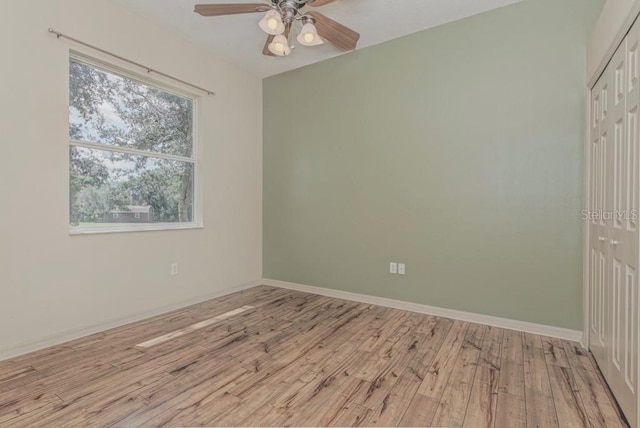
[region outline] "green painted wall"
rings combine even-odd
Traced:
[[[582,225],[581,221],[585,95],[585,63],[587,38],[602,6],[602,0],[529,0],[264,80],[264,277],[575,329],[582,328]],[[388,274],[389,261],[406,262],[406,276]]]

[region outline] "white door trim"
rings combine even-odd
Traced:
[[[589,245],[590,235],[589,231],[591,223],[587,220],[583,220],[583,323],[582,340],[581,342],[586,349],[590,349],[590,307],[589,266],[590,256]],[[592,102],[592,88],[585,88],[586,94],[585,99],[587,104],[586,113],[586,129],[584,141],[584,164],[583,193],[583,209],[588,211],[590,204],[589,198],[591,174],[590,175],[591,154],[591,124]]]
[[[270,279],[263,279],[262,285],[278,287],[336,298],[398,309],[480,324],[552,337],[581,343],[583,335],[581,331],[510,319],[426,305],[356,293],[283,281]]]

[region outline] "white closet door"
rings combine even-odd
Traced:
[[[606,376],[615,395],[629,420],[636,421],[637,416],[638,312],[638,221],[637,217],[639,177],[638,170],[639,157],[638,148],[639,113],[638,109],[640,100],[638,68],[640,35],[640,27],[635,26],[629,34],[626,41],[612,62],[614,87],[612,107],[606,132],[613,141],[614,148],[614,196],[618,191],[620,195],[620,206],[615,208],[617,214],[614,218],[610,242],[612,275],[611,280],[612,313],[611,317],[612,323],[609,372]]]
[[[639,250],[638,211],[640,179],[639,169],[640,159],[639,139],[640,131],[640,25],[636,25],[621,45],[592,93],[592,110],[590,164],[590,209],[602,214],[598,219],[590,222],[590,316],[591,320],[590,331],[591,349],[616,398],[632,426],[637,426],[638,410],[638,309],[640,301],[638,294],[638,270]]]

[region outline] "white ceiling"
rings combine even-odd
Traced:
[[[273,57],[261,55],[267,36],[258,28],[257,23],[264,14],[260,13],[214,17],[203,17],[193,12],[193,4],[245,3],[253,0],[115,0],[125,6],[175,32],[181,33],[195,43],[206,46],[210,51],[223,57],[252,73],[262,77],[270,76],[324,60],[342,54],[339,50],[327,43],[314,47],[298,46],[289,57]],[[316,8],[308,6],[304,9],[314,9],[361,33],[358,49],[378,44],[413,33],[520,1],[516,0],[339,0],[333,4]]]

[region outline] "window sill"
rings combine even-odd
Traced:
[[[195,223],[184,223],[180,224],[166,223],[158,223],[156,224],[139,226],[139,225],[128,226],[90,227],[70,227],[69,231],[69,235],[107,234],[112,233],[141,232],[176,230],[199,229],[204,229],[203,225]]]

